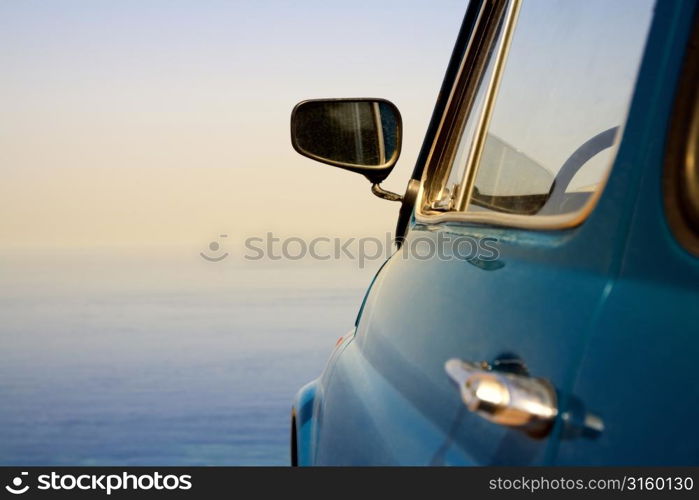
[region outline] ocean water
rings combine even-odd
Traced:
[[[189,250],[167,256],[133,251],[104,253],[83,251],[33,254],[21,252],[0,257],[0,465],[283,465],[289,462],[289,411],[295,391],[320,373],[338,337],[351,328],[365,291],[378,264],[361,271],[352,264],[241,262],[232,257],[219,263],[205,262]]]

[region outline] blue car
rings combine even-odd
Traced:
[[[396,234],[396,250],[373,279],[352,329],[339,341],[323,373],[297,393],[292,412],[292,464],[297,465],[699,465],[699,33],[697,2],[673,0],[590,0],[584,1],[470,0],[417,163],[404,194],[391,193],[380,186],[399,159],[402,120],[396,106],[382,99],[319,99],[298,103],[291,117],[292,146],[304,156],[366,176],[375,195],[400,204]]]

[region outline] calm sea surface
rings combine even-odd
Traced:
[[[232,257],[219,263],[206,262],[190,251],[164,257],[131,251],[100,254],[86,251],[3,255],[0,264],[0,464],[153,465],[265,465],[288,464],[289,407],[296,390],[319,374],[337,338],[350,328],[378,262],[369,269],[318,263],[246,263]]]

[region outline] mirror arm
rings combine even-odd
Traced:
[[[384,199],[391,201],[403,202],[403,196],[389,191],[384,190],[378,183],[373,183],[371,189],[372,193],[378,197]]]

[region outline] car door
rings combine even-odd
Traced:
[[[652,105],[643,107],[643,120],[638,116],[638,147],[628,151],[628,162],[638,167],[636,203],[627,223],[629,234],[618,272],[609,288],[608,297],[592,325],[589,343],[571,391],[597,409],[606,429],[596,441],[562,441],[555,461],[560,464],[696,465],[699,460],[699,434],[696,424],[699,402],[696,367],[699,356],[699,287],[699,190],[696,149],[699,144],[699,104],[697,89],[699,74],[699,35],[696,3],[685,2],[660,5],[656,14],[665,20],[654,33],[655,56],[644,69],[646,94],[657,96]],[[662,481],[635,486],[655,489],[676,487],[678,482],[666,483]]]
[[[532,2],[513,0],[472,2],[462,55],[444,110],[436,113],[427,161],[415,170],[424,172],[410,228],[401,247],[378,273],[359,316],[356,331],[323,380],[317,415],[314,458],[315,464],[538,464],[551,462],[562,430],[584,440],[596,436],[594,409],[569,395],[592,326],[607,297],[611,272],[624,246],[623,215],[632,198],[621,179],[601,192],[617,151],[627,140],[623,130],[652,16],[651,1]],[[450,359],[468,362],[486,372],[547,381],[554,390],[560,414],[555,428],[535,436],[518,428],[497,424],[463,405],[458,387],[444,369]]]

